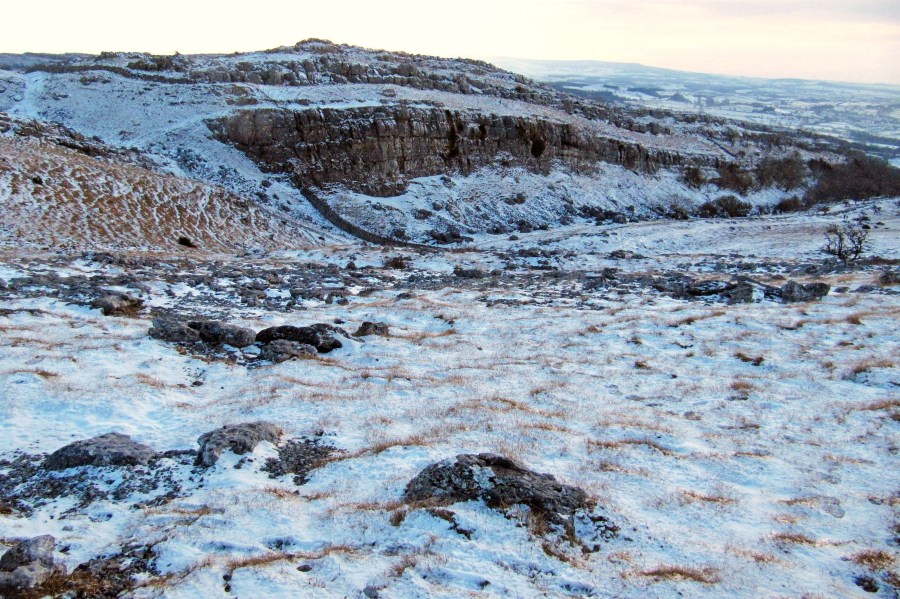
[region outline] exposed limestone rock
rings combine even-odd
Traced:
[[[154,319],[152,326],[149,330],[148,333],[151,338],[174,343],[180,342],[187,343],[198,341],[200,339],[200,335],[198,331],[181,322],[162,319]]]
[[[60,470],[80,466],[126,466],[145,465],[158,454],[151,448],[134,441],[129,436],[113,432],[85,440],[80,440],[63,447],[48,456],[44,464],[45,468],[52,470]]]
[[[111,316],[134,316],[143,306],[143,300],[121,293],[112,293],[99,298],[92,302],[91,307],[100,309],[104,315]]]
[[[312,346],[320,353],[326,353],[342,347],[341,341],[337,339],[336,335],[348,336],[344,330],[332,325],[319,323],[310,326],[300,327],[289,325],[285,325],[267,328],[257,333],[256,338],[257,342],[266,344],[276,340],[284,340],[293,341]]]
[[[372,195],[387,195],[403,189],[407,179],[455,171],[466,173],[494,162],[502,152],[507,162],[540,171],[548,169],[551,161],[560,160],[574,167],[601,161],[645,171],[682,163],[682,157],[673,151],[646,148],[635,143],[602,137],[571,124],[525,117],[478,114],[435,108],[386,106],[343,109],[308,109],[295,111],[278,109],[244,110],[208,123],[218,139],[233,144],[268,170],[290,173],[298,187],[340,183]]]
[[[0,557],[0,591],[4,592],[1,596],[13,597],[13,593],[18,590],[33,588],[43,583],[54,574],[65,574],[66,570],[64,565],[56,563],[53,555],[56,543],[55,538],[50,535],[42,535],[21,542],[13,546]]]
[[[787,303],[814,301],[820,299],[829,293],[831,288],[828,284],[819,282],[806,284],[798,283],[794,281],[789,281],[780,288],[782,300]]]
[[[318,354],[316,348],[308,344],[282,339],[276,339],[264,345],[259,355],[259,359],[279,363],[294,359],[301,359],[308,356]]]
[[[352,335],[356,337],[360,337],[373,335],[384,336],[389,336],[389,326],[385,323],[365,321],[361,324],[357,330]]]
[[[253,344],[256,338],[256,332],[247,328],[216,321],[190,321],[186,325],[199,333],[200,339],[208,343],[215,344],[225,344],[240,348],[248,346]]]
[[[262,441],[277,442],[283,432],[279,426],[268,422],[258,421],[247,423],[228,425],[201,435],[198,439],[200,447],[196,460],[196,464],[207,468],[213,466],[226,449],[238,454],[243,454],[251,451]]]
[[[408,483],[403,498],[408,503],[430,501],[445,505],[465,501],[481,499],[490,507],[503,508],[517,504],[524,504],[553,522],[561,523],[564,517],[571,516],[579,509],[586,509],[591,507],[587,494],[581,489],[559,483],[552,475],[534,472],[508,458],[494,454],[460,454],[453,460],[445,460],[427,467]]]

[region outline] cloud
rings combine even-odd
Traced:
[[[709,18],[738,19],[754,18],[773,19],[798,19],[807,21],[836,20],[849,20],[857,22],[891,22],[900,23],[900,3],[895,0],[679,0],[675,2],[664,0],[569,0],[571,4],[592,10],[610,12],[623,12],[662,13],[675,12]]]

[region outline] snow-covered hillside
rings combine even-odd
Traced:
[[[446,233],[445,227],[456,226],[466,233],[513,230],[523,221],[531,228],[565,224],[573,201],[595,213],[626,201],[636,218],[664,214],[672,205],[695,206],[733,191],[712,184],[696,189],[681,180],[684,167],[697,164],[712,179],[719,165],[733,162],[751,168],[763,159],[798,152],[802,157],[840,161],[829,141],[720,121],[660,113],[651,118],[571,97],[486,64],[379,52],[313,41],[271,51],[236,55],[155,57],[131,52],[98,56],[0,57],[0,92],[0,113],[62,125],[111,147],[138,153],[157,171],[214,185],[313,227],[334,230],[308,202],[301,189],[312,184],[329,183],[332,208],[355,224],[371,223],[376,233],[389,238],[394,229],[405,230],[413,241],[432,243],[429,232]],[[526,171],[521,187],[511,193],[537,198],[511,212],[495,201],[489,204],[493,217],[485,218],[452,194],[437,194],[427,185],[408,183],[421,177],[452,176],[463,189],[478,190],[483,198],[496,196],[494,182],[505,180],[510,166]],[[385,215],[364,208],[378,200],[360,201],[358,193],[394,197],[398,222],[378,222]],[[416,210],[428,209],[437,200],[456,214],[421,228]],[[764,207],[798,192],[769,187],[747,199]],[[576,177],[574,198],[558,191],[559,175]]]
[[[223,264],[175,255],[140,261],[6,254],[3,268],[0,433],[0,491],[6,504],[0,523],[6,540],[51,533],[66,553],[56,558],[70,568],[94,560],[57,588],[91,588],[141,597],[440,596],[758,597],[789,596],[865,597],[873,584],[883,598],[896,593],[896,460],[898,364],[897,289],[876,267],[823,269],[815,254],[820,228],[845,215],[821,216],[816,228],[799,215],[740,221],[692,221],[672,231],[660,223],[619,227],[618,241],[592,247],[576,225],[564,241],[534,240],[561,271],[545,270],[519,242],[502,249],[446,254],[407,252],[408,270],[380,268],[392,255],[360,248],[327,247]],[[615,530],[602,541],[580,523],[573,536],[538,523],[526,507],[491,508],[477,500],[437,507],[403,502],[404,487],[424,467],[459,453],[499,453],[586,491]],[[341,349],[279,364],[257,360],[261,349],[172,344],[146,336],[152,314],[157,318],[219,317],[255,330],[282,324],[336,323],[351,332],[366,320],[389,325],[387,336],[341,337]],[[786,278],[830,283],[834,291],[820,301],[786,304],[774,299],[728,306],[717,295],[678,300],[640,281],[677,274],[708,281],[749,274],[759,285],[780,286]],[[42,456],[69,443],[113,431],[125,434],[163,454],[146,467],[84,466],[42,474]],[[219,426],[250,421],[278,422],[285,434],[240,456],[226,451],[212,469],[192,465],[197,437]],[[856,211],[885,223],[874,237],[876,252],[896,258],[897,204],[885,201]],[[105,316],[83,304],[111,290],[142,298],[145,308],[129,317]],[[289,448],[317,447],[301,478],[260,470]],[[341,301],[292,294],[298,284],[305,293],[324,285]],[[745,228],[769,252],[748,253]],[[613,246],[637,249],[645,256],[609,256]],[[248,302],[251,289],[263,289],[262,302]]]

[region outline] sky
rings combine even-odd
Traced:
[[[720,74],[900,84],[900,0],[458,0],[432,3],[425,0],[255,0],[231,1],[154,0],[140,3],[117,0],[31,0],[10,2],[2,9],[6,26],[0,39],[0,52],[58,52],[145,51],[161,54],[251,51],[286,45],[311,37],[374,48],[456,57],[488,59],[499,56],[552,60],[592,60],[639,63],[651,66]]]

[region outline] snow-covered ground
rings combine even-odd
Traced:
[[[197,436],[222,424],[266,420],[281,424],[287,438],[316,436],[339,450],[298,486],[289,475],[274,479],[259,469],[277,448],[265,441],[246,460],[228,452],[208,472],[172,462],[171,471],[181,490],[170,500],[134,507],[144,496],[97,500],[85,506],[63,495],[31,512],[0,514],[0,539],[54,534],[69,568],[126,546],[151,546],[154,568],[128,596],[203,597],[354,597],[366,590],[381,597],[538,596],[656,597],[870,597],[859,581],[873,580],[884,598],[897,594],[898,474],[898,286],[880,282],[881,266],[813,273],[823,226],[846,215],[836,214],[570,228],[525,234],[516,242],[480,236],[470,250],[451,253],[409,253],[411,270],[382,270],[379,265],[396,253],[356,246],[275,252],[246,267],[248,273],[299,273],[338,265],[377,266],[346,287],[349,304],[308,301],[287,311],[245,306],[215,280],[185,286],[175,274],[201,266],[174,255],[157,273],[86,259],[6,250],[0,269],[0,357],[0,458],[51,452],[73,441],[117,430],[159,451],[196,449]],[[219,298],[232,322],[257,329],[279,324],[341,321],[349,332],[365,320],[389,323],[392,335],[353,340],[326,356],[255,367],[197,356],[148,337],[149,310],[132,317],[112,317],[41,291],[58,279],[126,275],[142,279],[114,289],[143,296],[149,308],[204,311],[201,298]],[[592,553],[561,537],[543,538],[526,525],[526,509],[493,510],[477,500],[449,506],[455,525],[441,512],[401,503],[405,484],[428,464],[462,453],[496,452],[587,491],[621,530]],[[529,274],[530,258],[513,259],[518,249],[547,249],[558,274],[593,272],[612,266],[634,273],[672,271],[711,277],[713,263],[759,262],[747,274],[774,286],[789,278],[830,283],[834,290],[819,302],[785,304],[769,300],[748,304],[680,300],[647,290],[618,295],[586,290],[578,297],[559,292],[566,276],[552,276],[520,288],[492,286],[491,279],[442,279],[440,286],[423,283],[462,265]],[[875,255],[898,259],[896,199],[856,206],[847,216],[870,216]],[[87,469],[98,485],[114,485],[120,473]],[[637,251],[647,258],[608,258],[614,249]],[[31,288],[14,283],[25,275],[45,277]],[[265,293],[284,294],[273,282]]]

